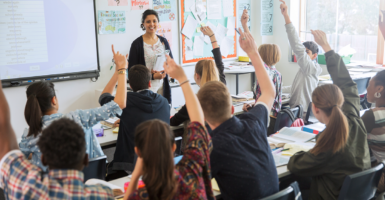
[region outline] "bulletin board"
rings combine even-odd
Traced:
[[[201,60],[208,59],[213,59],[212,48],[212,43],[204,43],[204,48],[203,57],[196,57],[195,54],[192,60],[186,60],[185,51],[186,53],[186,46],[185,39],[186,41],[186,36],[182,34],[182,30],[189,15],[194,16],[190,11],[185,10],[185,1],[193,1],[191,0],[181,0],[179,4],[179,11],[180,15],[179,19],[180,27],[180,33],[181,35],[180,40],[181,50],[182,54],[180,54],[181,65],[186,65],[193,64]],[[237,57],[237,43],[238,33],[236,33],[234,28],[238,27],[237,24],[238,19],[237,18],[237,0],[230,0],[233,4],[233,17],[235,17],[235,27],[230,28],[234,32],[234,36],[225,36],[233,40],[232,46],[227,57],[222,56],[222,58],[228,59]],[[203,23],[207,23],[209,21],[216,26],[220,23],[227,28],[227,16],[224,17],[223,6],[227,6],[222,4],[221,8],[222,10],[222,19],[208,19],[202,20]],[[201,32],[195,32],[193,35],[192,42],[194,43],[195,37],[201,35]],[[217,41],[219,46],[221,41]],[[199,25],[195,28],[197,28],[201,25]]]

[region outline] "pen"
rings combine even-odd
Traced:
[[[235,28],[236,32],[240,35],[239,30],[238,32],[237,28]]]

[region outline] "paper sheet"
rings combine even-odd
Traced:
[[[213,24],[209,21],[207,21],[206,24],[206,26],[209,26],[214,33],[215,33],[215,32],[217,28],[217,26]]]
[[[131,10],[145,10],[149,9],[149,0],[131,0]]]
[[[226,37],[227,31],[228,31],[226,27],[225,27],[221,24],[219,23],[215,31],[215,35],[218,43],[221,44],[222,40]]]
[[[122,187],[119,187],[103,180],[97,179],[90,179],[86,181],[85,184],[86,185],[95,185],[99,184],[109,187],[113,190],[115,189],[119,189],[123,192],[124,191]]]
[[[227,17],[227,27],[228,31],[227,32],[227,36],[234,36],[235,34],[235,17]]]
[[[198,15],[198,13],[196,9],[196,5],[194,3],[190,8],[190,12],[192,12],[193,16],[194,14],[195,20],[199,23],[203,22],[202,21]]]
[[[152,5],[154,10],[158,12],[160,22],[172,21],[176,20],[177,12],[177,0],[169,0],[165,1],[157,0],[152,0]]]
[[[222,17],[222,1],[220,0],[207,0],[207,18],[210,19],[221,19]]]
[[[189,47],[192,47],[192,40],[186,37],[185,40],[185,45]]]
[[[128,0],[108,0],[108,6],[128,6]]]
[[[234,16],[234,5],[233,0],[223,0],[223,14],[225,17],[230,16]]]
[[[117,34],[126,33],[126,15],[125,11],[98,11],[98,28],[99,34]]]
[[[205,35],[202,33],[198,36],[202,39],[200,40],[205,40],[203,41],[207,44],[211,43],[210,37],[206,35]]]
[[[225,37],[221,42],[220,49],[222,56],[227,57],[230,52],[232,46],[234,42],[233,40],[227,37]]]
[[[164,54],[157,54],[157,58],[155,66],[154,66],[153,70],[160,71],[164,70],[163,65],[166,60],[166,58]]]
[[[192,39],[193,35],[196,30],[196,28],[198,24],[198,22],[190,15],[189,15],[183,28],[182,33],[183,34],[187,37],[191,39]]]
[[[195,35],[194,42],[194,46],[193,48],[194,56],[198,57],[202,57],[203,56],[204,48],[204,41],[200,38],[202,37],[196,36]]]
[[[160,22],[157,28],[156,34],[161,36],[167,39],[167,40],[169,44],[171,48],[172,46],[173,41],[172,38],[172,23],[171,21],[168,21],[164,22]]]
[[[192,47],[190,47],[186,46],[185,51],[185,60],[192,60],[193,58],[193,52]]]
[[[195,5],[195,1],[193,0],[185,0],[184,3],[184,11],[186,12],[190,12],[190,7],[193,5]]]

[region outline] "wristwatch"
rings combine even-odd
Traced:
[[[126,70],[121,70],[117,72],[119,73],[117,74],[126,74]]]

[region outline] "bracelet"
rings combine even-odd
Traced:
[[[208,37],[211,37],[215,35],[215,34],[212,35]]]
[[[126,70],[125,68],[120,68],[122,69],[118,69],[117,71]]]
[[[179,86],[181,86],[186,83],[190,81],[189,80],[188,78],[187,80],[179,84]]]
[[[214,42],[210,42],[212,43],[216,43],[218,41],[212,41]]]

